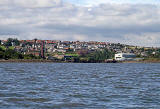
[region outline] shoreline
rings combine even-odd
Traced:
[[[0,59],[0,63],[90,63],[88,62],[73,62],[59,61],[48,60],[42,59],[12,59],[6,60],[2,59],[1,61]],[[119,62],[121,61],[117,62],[93,62],[96,63],[160,63],[160,60],[151,60],[147,59],[149,60],[134,61],[123,61]]]
[[[160,63],[160,59],[159,61],[155,61],[146,60],[142,61],[125,61],[120,63]]]

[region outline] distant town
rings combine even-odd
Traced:
[[[108,62],[113,61],[111,62],[118,60],[118,61],[128,59],[147,59],[151,58],[158,59],[160,58],[160,48],[146,47],[135,46],[122,44],[118,43],[101,42],[95,41],[91,41],[87,42],[83,41],[84,42],[78,41],[70,41],[50,40],[40,40],[36,39],[30,40],[19,40],[15,38],[9,38],[6,40],[0,40],[0,59],[6,60],[13,59],[38,59],[51,60],[55,62]]]

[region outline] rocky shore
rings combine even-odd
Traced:
[[[133,61],[123,61],[120,63],[160,63],[160,59],[144,59],[146,60]]]

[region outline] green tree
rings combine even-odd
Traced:
[[[13,39],[15,38],[8,38],[6,44],[5,42],[5,46],[12,46],[12,43],[16,44],[14,45],[16,46],[20,45],[20,43],[18,39],[17,38]]]
[[[3,59],[4,57],[4,52],[2,51],[0,51],[0,59]]]
[[[97,51],[92,53],[88,55],[90,63],[91,62],[101,62],[106,60],[104,59],[109,59],[113,58],[114,54],[115,53],[107,49],[105,49],[101,51]]]
[[[23,59],[23,55],[11,49],[6,49],[6,52],[5,50],[3,58],[8,59]]]

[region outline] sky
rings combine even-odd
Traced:
[[[91,5],[97,5],[105,3],[114,3],[119,4],[126,3],[137,4],[141,3],[142,4],[159,4],[160,2],[159,0],[63,0],[66,2],[70,1],[72,3],[78,5],[86,5],[84,6]]]
[[[0,0],[0,39],[6,39],[10,37],[21,39],[32,39],[36,38],[41,39],[61,40],[76,41],[76,40],[83,41],[101,41],[127,44],[141,46],[160,47],[160,0]]]

